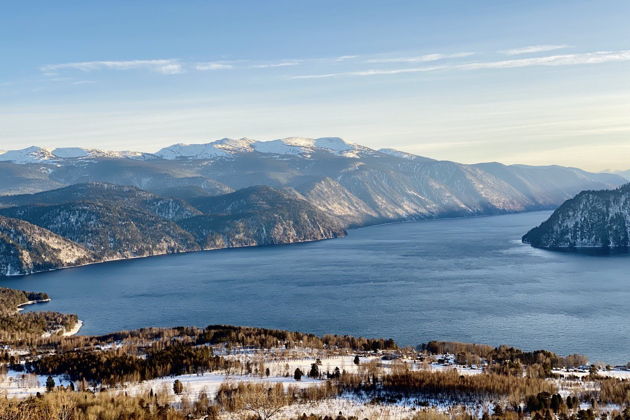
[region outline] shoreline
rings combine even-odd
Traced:
[[[84,324],[82,320],[78,319],[73,328],[67,331],[64,328],[64,333],[63,331],[62,336],[67,337],[72,336],[77,334],[83,326],[83,324]]]
[[[43,338],[49,338],[60,333],[62,337],[67,337],[75,335],[79,332],[83,325],[83,321],[78,319],[74,326],[70,330],[66,330],[63,326],[55,330],[49,331],[44,332],[41,336]]]
[[[259,248],[296,245],[339,239],[349,236],[349,231],[362,229],[377,226],[381,226],[394,224],[413,223],[428,221],[448,220],[457,219],[468,219],[530,213],[536,212],[549,211],[548,209],[535,209],[531,210],[485,214],[475,214],[459,216],[452,216],[421,218],[417,218],[399,219],[372,224],[369,223],[364,225],[348,227],[346,229],[346,235],[320,239],[308,240],[277,244],[261,245],[249,245],[218,248],[214,248],[175,252],[170,253],[168,252],[139,256],[106,258],[102,260],[73,265],[69,265],[51,269],[11,275],[0,275],[0,280],[21,278],[38,274],[103,264],[121,262],[140,259],[150,258],[218,251],[223,251],[250,248]],[[33,303],[42,303],[46,300],[39,302],[30,302]]]
[[[50,298],[46,298],[48,299],[35,300],[24,302],[20,304],[17,305],[16,309],[16,313],[20,313],[20,312],[25,309],[23,308],[24,306],[37,304],[50,302],[51,300]]]

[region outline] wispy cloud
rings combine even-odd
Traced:
[[[320,74],[302,75],[292,76],[291,79],[317,79],[332,78],[346,76],[367,76],[388,75],[392,75],[410,73],[428,72],[447,68],[447,66],[427,66],[421,67],[410,68],[381,70],[377,69],[372,69],[360,71],[343,72]]]
[[[354,59],[360,57],[357,55],[343,55],[336,58],[335,61],[340,62]]]
[[[199,71],[223,70],[225,70],[235,68],[232,64],[220,62],[207,62],[205,63],[199,63],[195,65],[195,69]]]
[[[421,55],[421,56],[406,57],[384,58],[375,58],[366,60],[367,63],[410,63],[431,62],[448,59],[458,58],[462,58],[469,57],[475,54],[472,52],[457,52],[459,53],[444,54],[438,53]]]
[[[598,64],[612,62],[617,62],[630,61],[630,50],[622,50],[620,51],[602,51],[586,53],[557,55],[540,57],[507,60],[497,61],[472,63],[456,66],[456,68],[468,70],[487,69],[515,68],[537,66],[563,66],[593,64]]]
[[[550,56],[482,62],[476,62],[460,64],[447,64],[432,66],[428,66],[393,69],[371,69],[356,71],[304,75],[299,75],[291,77],[291,79],[318,79],[355,76],[359,77],[385,75],[392,75],[410,73],[416,73],[446,70],[472,70],[495,69],[503,69],[545,66],[565,66],[595,64],[630,61],[630,50],[622,50],[618,51],[603,51],[575,54],[554,55]]]
[[[506,55],[514,55],[529,54],[541,52],[545,52],[557,50],[562,49],[569,48],[569,46],[563,44],[559,45],[549,44],[544,45],[535,45],[518,48],[505,50],[501,51],[500,52]]]
[[[296,60],[293,60],[289,61],[284,61],[273,63],[268,63],[252,65],[251,67],[254,68],[270,68],[287,67],[296,66],[302,63],[301,62],[301,61]]]
[[[94,61],[76,62],[46,65],[40,68],[45,73],[55,73],[62,70],[76,70],[88,72],[107,69],[114,70],[124,70],[143,69],[163,74],[177,74],[185,72],[182,65],[177,59],[158,59],[154,60],[139,60],[117,61]]]

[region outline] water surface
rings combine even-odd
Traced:
[[[1,281],[3,286],[48,292],[54,301],[26,309],[77,313],[85,323],[81,334],[96,334],[148,326],[204,325],[219,323],[297,330],[319,334],[334,333],[393,338],[404,345],[413,345],[433,339],[512,345],[527,349],[547,348],[561,354],[578,353],[611,363],[630,362],[630,256],[625,254],[604,256],[561,253],[534,249],[519,242],[522,234],[548,217],[549,211],[511,215],[382,225],[352,230],[347,238],[288,246],[226,250],[114,262]]]

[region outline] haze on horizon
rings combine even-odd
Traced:
[[[395,1],[323,1],[310,3],[289,1],[177,2],[139,0],[134,2],[114,1],[105,3],[32,1],[6,4],[0,20],[0,150],[16,149],[34,145],[54,148],[73,146],[114,150],[154,151],[174,143],[201,143],[224,137],[247,137],[264,140],[293,136],[315,137],[336,136],[377,149],[388,147],[430,157],[468,163],[487,161],[532,164],[561,164],[595,171],[630,168],[630,25],[630,3],[621,0],[477,2],[448,0],[439,2]]]

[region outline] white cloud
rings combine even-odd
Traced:
[[[332,78],[344,76],[366,76],[387,75],[391,75],[409,73],[427,72],[449,68],[446,66],[432,66],[430,67],[422,67],[398,69],[383,70],[373,69],[359,71],[345,72],[321,74],[303,75],[292,76],[291,79],[315,79]]]
[[[178,74],[184,72],[183,66],[178,60],[172,59],[159,59],[155,60],[139,60],[117,61],[95,61],[77,62],[47,65],[40,68],[46,75],[54,74],[58,71],[63,70],[76,70],[88,72],[106,69],[117,70],[124,70],[143,69],[163,74]]]
[[[514,55],[529,54],[541,52],[545,52],[557,50],[562,49],[569,48],[569,45],[554,45],[548,44],[550,45],[535,45],[518,48],[505,50],[501,51],[500,52],[506,55]]]
[[[536,66],[562,66],[592,64],[598,64],[612,62],[617,62],[630,61],[630,50],[622,50],[620,51],[602,51],[586,53],[557,55],[531,58],[505,60],[499,61],[471,63],[455,66],[454,68],[467,70],[488,69],[516,68]]]
[[[304,75],[293,76],[291,79],[318,79],[351,76],[366,76],[389,75],[426,72],[444,70],[469,70],[500,69],[519,68],[541,66],[563,66],[595,64],[630,61],[630,50],[622,50],[620,51],[602,51],[586,53],[557,55],[540,57],[494,61],[466,63],[464,64],[447,64],[435,66],[429,66],[394,69],[371,69],[359,71]]]
[[[283,61],[275,63],[270,63],[253,65],[250,67],[255,68],[272,68],[283,67],[296,66],[300,64],[302,62],[295,60],[291,60],[293,61]]]
[[[475,54],[472,52],[458,52],[460,53],[444,54],[437,53],[431,54],[427,54],[419,56],[409,57],[381,58],[377,58],[366,60],[366,62],[371,63],[409,63],[430,62],[447,59],[456,58],[460,58],[469,57]]]
[[[358,55],[344,55],[336,58],[335,61],[339,62],[353,59],[358,58]]]
[[[199,71],[218,70],[222,70],[231,69],[234,67],[232,64],[216,62],[208,62],[206,63],[198,63],[195,67],[195,69]]]

